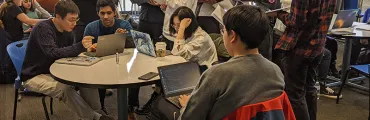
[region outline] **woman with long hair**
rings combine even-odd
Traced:
[[[0,18],[4,26],[4,30],[10,35],[10,40],[15,41],[22,40],[24,36],[23,33],[22,23],[33,26],[37,24],[36,23],[40,21],[40,19],[34,19],[30,18],[24,13],[20,7],[22,4],[22,0],[7,0],[1,4],[0,9]]]

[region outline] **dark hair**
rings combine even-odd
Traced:
[[[232,33],[230,32],[233,31],[239,36],[241,40],[247,47],[247,49],[251,49],[258,48],[259,46],[265,38],[269,30],[270,25],[269,20],[266,15],[264,11],[260,8],[255,6],[245,5],[240,5],[231,9],[226,12],[223,18],[223,22],[228,33]]]
[[[55,14],[61,16],[62,18],[63,20],[67,14],[70,13],[79,14],[80,12],[78,6],[71,0],[61,0],[57,2],[55,6]]]
[[[100,10],[100,8],[108,6],[111,7],[112,11],[115,12],[116,12],[116,0],[98,0],[96,4],[96,11],[99,12]]]
[[[6,0],[2,2],[0,6],[0,18],[1,20],[3,16],[7,11],[7,9],[13,5],[14,5],[14,4],[13,0]]]
[[[173,21],[174,17],[177,15],[180,21],[184,19],[185,18],[190,18],[192,21],[190,25],[185,29],[184,37],[185,39],[190,38],[195,31],[196,31],[199,26],[195,15],[191,9],[187,7],[183,6],[178,8],[177,8],[171,16],[170,19],[170,23],[169,30],[171,34],[175,34],[176,32],[176,30],[171,26],[174,24]]]
[[[29,1],[31,3],[30,11],[34,12],[35,11],[34,4],[33,4],[33,1],[31,0],[31,1]],[[23,5],[21,6],[22,11],[26,14],[26,8]],[[23,2],[23,1],[22,1]],[[23,4],[23,3],[22,4]]]

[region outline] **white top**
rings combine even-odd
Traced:
[[[170,34],[169,30],[170,18],[174,11],[178,8],[182,6],[185,6],[191,9],[195,13],[198,0],[166,0],[167,7],[165,13],[164,22],[163,31],[163,35],[168,39],[172,41],[176,40],[175,39],[175,37]]]
[[[114,88],[136,84],[142,84],[148,82],[152,82],[156,80],[160,80],[158,76],[152,79],[147,81],[137,79],[141,76],[149,72],[154,72],[158,73],[157,67],[167,65],[185,62],[187,61],[183,58],[178,56],[167,56],[163,58],[156,58],[139,53],[136,49],[125,49],[124,53],[120,53],[119,64],[116,64],[116,59],[115,55],[107,56],[102,58],[103,60],[91,66],[81,66],[62,64],[54,63],[50,68],[51,75],[63,80],[57,80],[59,81],[64,82],[75,83],[85,85],[113,86],[116,86],[110,88]]]
[[[199,27],[198,27],[193,36],[185,40],[175,40],[174,45],[174,46],[171,52],[172,54],[177,56],[181,56],[187,60],[190,61],[197,61],[199,65],[207,65],[208,68],[212,66],[210,65],[218,60],[216,48],[210,36],[203,30]],[[177,49],[177,47],[179,44],[181,48]]]

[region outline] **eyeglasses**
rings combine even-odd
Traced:
[[[81,19],[79,18],[73,19],[72,17],[72,19],[68,19],[66,20],[70,23],[76,23]]]

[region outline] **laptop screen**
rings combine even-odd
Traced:
[[[353,22],[356,21],[356,20],[358,9],[354,9],[350,10],[342,10],[338,12],[338,15],[337,15],[333,24],[332,29],[343,28],[347,28],[352,27]]]
[[[160,76],[163,89],[164,92],[166,97],[170,97],[189,93],[194,89],[200,78],[200,72],[198,64],[193,62],[186,62],[184,63],[176,64],[167,66],[159,67],[158,66],[158,71]]]

